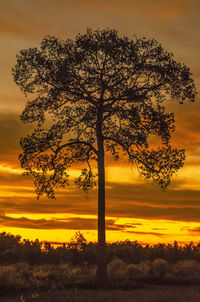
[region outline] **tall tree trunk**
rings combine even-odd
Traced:
[[[105,175],[104,154],[104,144],[102,132],[102,114],[100,114],[99,117],[97,124],[97,132],[98,154],[98,255],[97,272],[96,279],[98,283],[102,285],[106,282],[107,278],[106,263],[106,247],[105,226]]]

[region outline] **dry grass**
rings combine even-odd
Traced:
[[[129,302],[195,302],[200,301],[200,289],[197,287],[186,287],[152,286],[150,287],[146,287],[142,289],[137,289],[128,291],[116,290],[78,290],[56,291],[52,291],[45,293],[36,294],[27,296],[11,297],[2,298],[0,302],[30,302],[28,301],[37,302],[94,302],[120,302],[124,301]]]
[[[98,288],[95,282],[95,277],[96,271],[95,267],[90,267],[86,265],[78,267],[74,267],[67,265],[49,265],[31,266],[24,263],[14,265],[0,266],[0,295],[6,295],[36,292],[72,289],[76,288],[80,290],[83,289],[97,290]],[[142,288],[152,285],[168,286],[172,285],[177,286],[189,286],[200,285],[200,263],[193,261],[180,261],[174,265],[169,265],[164,259],[157,259],[152,262],[142,262],[139,264],[126,264],[121,260],[116,258],[108,264],[108,281],[106,285],[106,290],[130,290]]]

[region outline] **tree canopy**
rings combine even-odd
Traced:
[[[144,176],[151,178],[163,188],[169,184],[171,175],[183,165],[184,151],[170,148],[169,140],[174,129],[174,113],[165,113],[164,101],[169,99],[178,100],[181,104],[186,99],[193,102],[195,98],[195,89],[189,68],[184,65],[175,61],[172,53],[166,52],[156,40],[134,37],[133,41],[125,37],[119,37],[116,30],[94,30],[88,29],[86,34],[78,35],[74,41],[69,39],[64,41],[54,37],[48,36],[42,40],[40,48],[31,48],[21,51],[17,58],[17,64],[13,70],[15,81],[25,94],[33,94],[33,99],[27,102],[26,107],[21,116],[23,122],[37,122],[37,126],[32,134],[22,139],[21,144],[23,152],[20,156],[21,164],[30,173],[34,176],[38,195],[45,193],[50,197],[54,197],[54,184],[64,185],[69,182],[67,169],[75,162],[85,162],[89,163],[89,159],[98,160],[97,133],[96,129],[98,110],[102,110],[102,132],[106,150],[111,153],[114,159],[118,159],[120,148],[128,155],[130,161],[136,165]],[[88,170],[84,169],[80,178],[76,179],[76,184],[86,190],[93,186],[94,180],[90,166]],[[161,136],[162,144],[158,149],[150,148],[148,138],[152,134]],[[53,121],[49,128],[42,127],[45,116]],[[49,174],[49,170],[54,172]]]

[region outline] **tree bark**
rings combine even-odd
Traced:
[[[97,270],[96,279],[99,284],[103,285],[105,284],[107,279],[106,262],[106,247],[105,224],[105,175],[104,152],[104,143],[102,131],[102,113],[100,112],[98,116],[97,125],[97,133],[98,155],[98,249]]]

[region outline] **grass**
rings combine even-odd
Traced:
[[[115,258],[107,265],[108,276],[108,280],[105,287],[102,290],[95,281],[96,268],[84,264],[78,267],[74,267],[67,264],[57,265],[47,265],[31,266],[25,263],[18,263],[14,265],[0,266],[0,302],[27,302],[31,301],[42,302],[88,302],[92,301],[99,302],[120,302],[122,301],[131,302],[195,302],[200,301],[200,267],[200,263],[195,261],[180,261],[173,265],[162,259],[156,259],[152,262],[147,261],[136,264],[127,264],[119,259]]]
[[[78,289],[70,290],[54,291],[44,292],[39,294],[21,295],[17,297],[12,296],[1,298],[1,302],[45,302],[94,302],[120,302],[124,301],[129,302],[195,302],[200,301],[200,287],[185,287],[163,286],[144,286],[146,287],[128,291],[124,290],[76,290]]]

